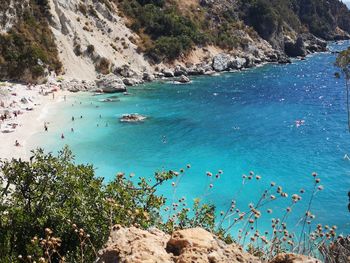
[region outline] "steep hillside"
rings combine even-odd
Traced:
[[[23,1],[13,0],[2,0],[0,7],[0,78],[13,79],[29,81],[36,81],[45,74],[45,71],[54,71],[60,73],[62,65],[58,58],[57,50],[55,40],[49,27],[47,20],[50,14],[48,8],[47,1],[43,0],[27,0]]]
[[[185,67],[203,63],[209,66],[216,55],[225,53],[245,60],[243,67],[248,67],[263,62],[286,62],[285,56],[304,56],[311,52],[325,50],[325,44],[319,39],[330,40],[346,39],[350,37],[350,12],[344,4],[338,0],[24,0],[3,0],[0,9],[0,78],[30,81],[40,80],[51,71],[64,74],[69,78],[92,80],[99,74],[114,73],[118,74],[125,69],[133,69],[126,74],[140,76],[144,73],[154,73],[156,69],[178,65]],[[226,65],[213,69],[230,68]],[[196,73],[207,71],[200,69]]]

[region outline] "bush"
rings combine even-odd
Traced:
[[[40,238],[46,238],[50,240],[55,236],[60,240],[60,245],[54,249],[59,253],[50,251],[51,261],[56,262],[64,256],[67,262],[93,262],[96,257],[96,249],[100,249],[108,237],[110,228],[115,224],[121,224],[125,226],[136,225],[146,229],[151,226],[158,226],[163,229],[172,227],[172,224],[163,225],[160,210],[166,199],[155,194],[157,187],[165,181],[175,177],[175,173],[171,172],[155,173],[155,184],[151,186],[147,180],[141,177],[137,185],[128,180],[123,173],[119,173],[113,181],[104,186],[103,179],[94,177],[94,168],[90,165],[74,165],[74,158],[69,148],[64,148],[57,157],[39,150],[35,151],[29,161],[15,160],[1,162],[0,171],[3,175],[0,180],[0,262],[16,262],[19,256],[30,256],[33,260],[42,257],[48,258]]]

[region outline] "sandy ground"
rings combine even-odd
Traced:
[[[12,115],[11,119],[6,120],[3,122],[0,121],[0,159],[6,159],[17,158],[28,159],[30,155],[30,150],[27,146],[29,138],[34,134],[40,131],[44,130],[45,119],[48,111],[54,109],[54,105],[63,100],[65,96],[69,96],[69,92],[59,90],[51,93],[53,87],[46,87],[38,86],[32,87],[30,91],[25,85],[18,85],[18,84],[11,87],[0,87],[1,94],[0,95],[0,104],[2,101],[2,108],[0,105],[0,116],[6,110],[10,111],[22,106],[21,112],[23,112],[16,117]],[[33,110],[25,110],[24,105],[19,101],[23,98],[26,98],[31,101],[28,105]],[[17,126],[12,133],[4,133],[3,131],[7,129],[9,123],[11,124],[15,123]],[[50,93],[47,95],[42,95],[41,92],[43,90]],[[5,97],[3,90],[10,90],[10,94],[6,93]],[[20,146],[15,146],[16,139],[19,142]],[[12,102],[12,106],[8,104]]]

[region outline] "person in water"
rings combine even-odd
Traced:
[[[73,115],[72,117],[72,121],[76,120],[75,119]]]
[[[71,128],[71,132],[74,132],[74,130],[75,129]]]
[[[61,135],[61,139],[64,139],[65,138],[63,132]]]

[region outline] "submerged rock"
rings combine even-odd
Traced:
[[[139,122],[144,121],[147,117],[144,116],[136,113],[132,114],[125,114],[121,117],[120,121],[123,122]]]

